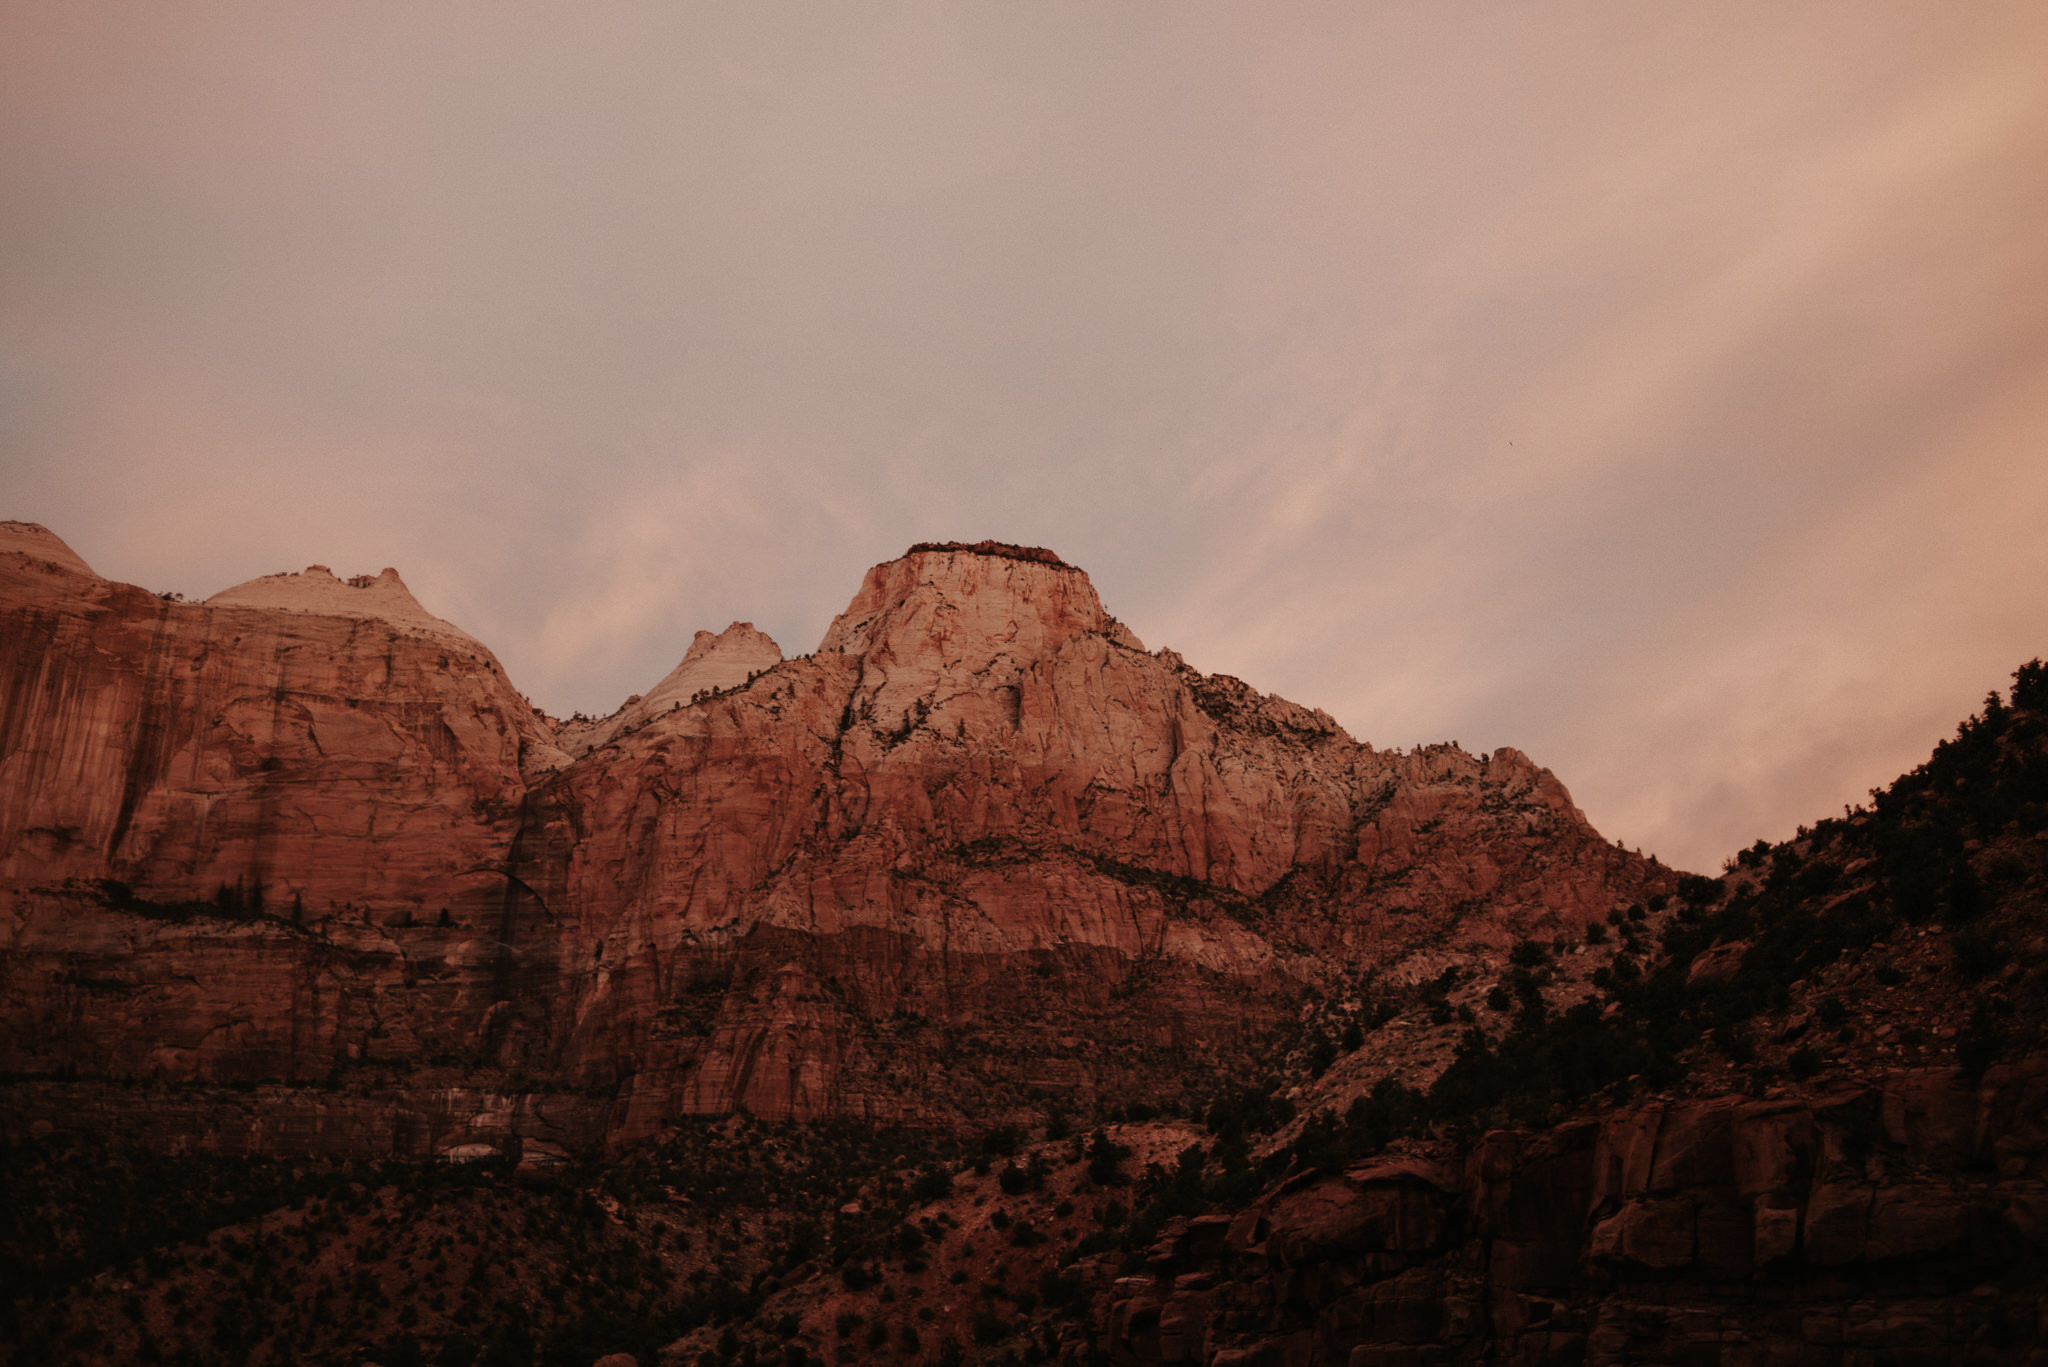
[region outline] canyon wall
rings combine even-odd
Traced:
[[[746,623],[696,640],[671,676],[609,718],[556,723],[527,705],[486,648],[421,608],[392,571],[342,581],[317,565],[186,604],[104,580],[44,528],[11,522],[0,535],[0,1049],[18,1127],[82,1114],[115,1129],[165,1111],[209,1117],[173,1126],[192,1143],[264,1150],[425,1153],[482,1141],[588,1148],[637,1140],[679,1114],[977,1121],[1093,1106],[1096,1097],[1159,1098],[1268,1064],[1303,996],[1374,973],[1410,979],[1497,957],[1514,938],[1567,931],[1670,886],[1674,875],[1599,838],[1552,775],[1512,750],[1384,752],[1354,741],[1327,716],[1153,652],[1104,610],[1085,574],[1043,551],[931,545],[873,569],[813,654],[790,659]],[[269,1098],[252,1127],[247,1088]]]

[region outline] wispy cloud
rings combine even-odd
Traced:
[[[0,491],[6,514],[47,520],[106,573],[195,594],[304,562],[401,570],[427,603],[487,641],[551,710],[606,709],[661,676],[699,628],[752,619],[793,653],[811,648],[866,566],[926,537],[990,535],[1051,545],[1081,565],[1147,641],[1331,711],[1375,743],[1517,744],[1556,769],[1605,831],[1695,867],[1832,810],[1912,761],[2048,633],[2041,525],[2048,412],[2048,15],[2031,5],[1438,5],[882,7],[723,11],[629,4],[465,12],[374,5],[312,10],[223,3],[144,12],[87,4],[0,13]]]

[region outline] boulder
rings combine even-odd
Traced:
[[[1626,1262],[1648,1269],[1667,1270],[1688,1266],[1694,1259],[1697,1218],[1697,1203],[1688,1196],[1640,1197],[1596,1225],[1591,1232],[1589,1250],[1595,1258],[1616,1262]]]
[[[1740,1195],[1753,1198],[1771,1194],[1790,1194],[1802,1191],[1812,1169],[1815,1146],[1813,1116],[1802,1102],[1780,1102],[1740,1106],[1731,1115],[1730,1134],[1733,1184]]]
[[[1822,1267],[1837,1267],[1862,1259],[1867,1245],[1870,1213],[1875,1193],[1870,1186],[1858,1183],[1826,1184],[1815,1189],[1806,1206],[1803,1222],[1803,1254],[1807,1263]]]
[[[1739,973],[1743,959],[1750,947],[1748,941],[1736,941],[1709,948],[1695,957],[1687,972],[1687,988],[1718,986],[1733,981]]]
[[[1336,1257],[1368,1253],[1425,1254],[1440,1247],[1446,1232],[1444,1193],[1415,1170],[1405,1166],[1370,1170],[1360,1177],[1342,1176],[1323,1177],[1283,1190],[1266,1213],[1268,1255],[1282,1266],[1301,1266]]]
[[[1971,1205],[1967,1198],[1944,1186],[1882,1186],[1875,1191],[1869,1211],[1864,1257],[1873,1262],[1899,1258],[1936,1256],[1956,1250],[1963,1243],[1970,1223]]]

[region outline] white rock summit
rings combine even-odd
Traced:
[[[775,641],[748,622],[734,622],[722,633],[699,630],[681,662],[645,695],[631,699],[611,716],[582,728],[564,727],[565,746],[571,754],[582,755],[655,716],[689,705],[698,695],[739,687],[752,677],[782,663],[784,658]]]
[[[386,623],[410,634],[452,641],[468,649],[483,650],[481,644],[453,624],[428,612],[414,597],[394,568],[386,567],[379,574],[337,578],[327,566],[315,564],[298,573],[281,573],[258,577],[214,594],[204,602],[217,609],[235,607],[352,618]]]

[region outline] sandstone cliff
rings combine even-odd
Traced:
[[[1492,956],[1516,937],[1577,927],[1671,883],[1673,876],[1601,840],[1553,777],[1515,752],[1381,751],[1354,741],[1326,716],[1146,649],[1104,610],[1086,576],[1047,552],[933,545],[874,568],[814,654],[790,660],[746,623],[696,641],[672,675],[609,719],[557,729],[524,702],[486,649],[417,605],[394,572],[344,581],[318,566],[184,604],[101,579],[45,530],[12,523],[0,552],[0,838],[0,1066],[19,1077],[19,1115],[122,1109],[121,1092],[81,1099],[93,1082],[279,1085],[258,1125],[221,1097],[203,1141],[233,1147],[414,1152],[515,1136],[579,1145],[640,1137],[679,1113],[954,1118],[1089,1107],[1101,1094],[1165,1097],[1256,1067],[1303,997],[1372,970],[1409,978]]]
[[[606,719],[555,728],[481,673],[400,667],[328,685],[313,718],[481,689],[519,744],[397,753],[354,771],[288,732],[240,727],[254,774],[303,779],[304,848],[374,861],[350,892],[317,862],[252,865],[226,835],[183,836],[154,814],[247,800],[203,746],[182,768],[100,754],[82,722],[155,697],[163,735],[192,735],[188,697],[148,669],[226,611],[264,614],[204,668],[239,678],[307,632],[346,662],[350,620],[403,666],[407,638],[464,647],[388,579],[279,576],[191,609],[105,583],[44,531],[12,526],[5,631],[92,641],[68,666],[9,647],[5,810],[17,833],[0,923],[0,1361],[512,1362],[1020,1364],[1822,1363],[2038,1363],[2048,1351],[2048,669],[2037,662],[1871,805],[1739,853],[1725,878],[1675,877],[1600,842],[1553,778],[1514,753],[1375,752],[1316,714],[1144,649],[1056,556],[1007,546],[922,546],[873,572],[817,653],[791,660],[744,624],[699,639],[670,681]],[[487,857],[455,885],[412,844],[339,846],[351,811],[445,814],[444,786],[495,771],[515,797],[468,807]],[[127,832],[50,839],[47,812],[101,810],[54,778],[101,764],[137,790]],[[466,1161],[364,1164],[387,1154]]]

